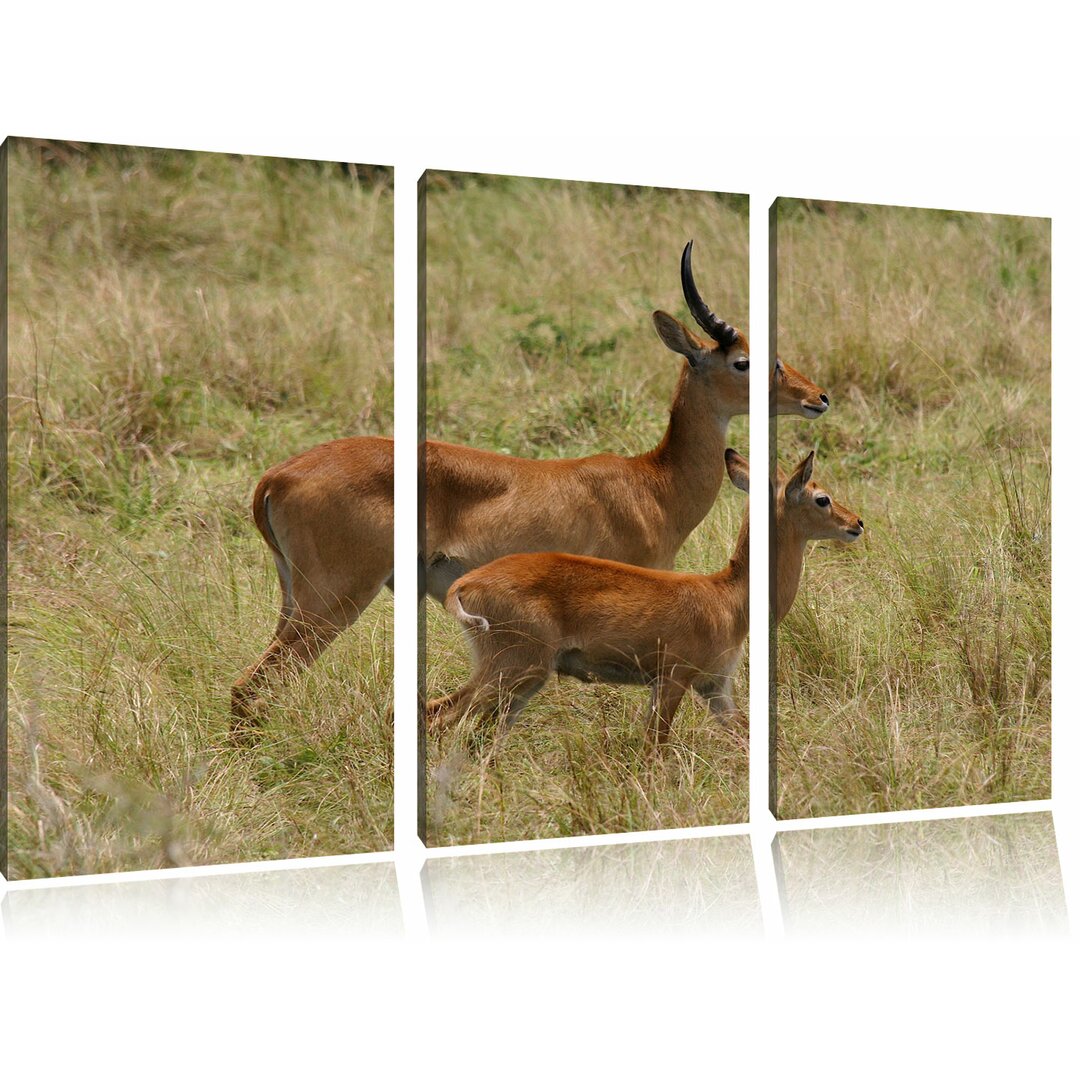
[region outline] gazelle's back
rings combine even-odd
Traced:
[[[675,650],[685,659],[703,661],[719,640],[731,635],[738,621],[739,593],[734,584],[726,586],[713,577],[644,568],[604,559],[560,553],[506,555],[465,575],[452,586],[447,604],[453,603],[455,596],[467,613],[486,619],[492,628],[526,633],[554,648],[577,648],[594,655],[618,654],[645,657],[658,651],[657,625],[665,625],[666,648]]]
[[[426,480],[429,490],[438,490],[439,495],[428,499],[425,510],[427,556],[454,559],[467,567],[482,565],[508,554],[553,551],[612,558],[641,565],[668,565],[676,553],[663,539],[667,535],[659,484],[652,482],[652,469],[645,458],[622,458],[608,454],[570,460],[532,460],[429,441],[426,446]]]

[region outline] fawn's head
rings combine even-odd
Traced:
[[[671,315],[663,311],[654,311],[653,322],[659,337],[668,348],[684,356],[688,362],[691,392],[703,394],[711,402],[718,417],[727,418],[749,412],[749,344],[744,334],[713,314],[701,298],[694,282],[691,264],[692,240],[683,250],[681,269],[684,297],[695,320],[708,337],[699,337]]]
[[[829,493],[811,480],[815,455],[812,450],[796,468],[786,482],[778,475],[778,481],[783,484],[777,499],[777,518],[782,516],[803,540],[820,539],[854,542],[864,533],[864,523],[855,513],[834,501]]]

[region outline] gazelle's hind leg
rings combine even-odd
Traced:
[[[231,696],[232,726],[233,736],[243,740],[243,732],[256,725],[259,696],[272,676],[291,668],[302,668],[311,664],[340,633],[353,624],[382,588],[390,571],[382,578],[345,595],[335,595],[318,588],[294,570],[290,587],[286,590],[286,578],[282,578],[283,595],[282,606],[273,640],[260,656],[234,683]]]
[[[502,730],[509,729],[530,698],[540,690],[551,674],[554,651],[527,634],[519,631],[495,630],[470,635],[474,653],[474,667],[472,675],[466,685],[449,695],[430,701],[425,709],[429,732],[433,733],[459,722],[469,714],[500,715]]]
[[[510,676],[474,676],[465,686],[451,694],[428,703],[426,710],[426,718],[429,732],[433,734],[458,723],[469,715],[500,717],[500,730],[507,731],[531,698],[542,688],[548,677],[549,671],[535,670],[528,672],[520,672]]]
[[[464,695],[469,692],[471,683],[467,684],[461,688],[442,697],[428,700],[425,706],[425,716],[429,729],[434,725],[446,725],[448,721],[439,721],[441,716],[452,711]]]

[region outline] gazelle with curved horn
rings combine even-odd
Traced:
[[[771,538],[771,554],[770,607],[777,625],[787,615],[799,589],[806,546],[813,539],[853,542],[863,535],[864,524],[857,514],[834,501],[830,494],[812,481],[815,454],[812,450],[800,463],[786,480],[779,474],[773,489],[773,528]]]
[[[821,389],[800,373],[776,358],[770,388],[770,415],[797,415],[812,419],[818,418],[828,410],[829,398]],[[733,343],[738,332],[713,313],[701,298],[694,281],[691,264],[693,241],[689,241],[684,248],[681,263],[681,275],[684,297],[695,321],[711,338],[721,344]]]
[[[556,550],[669,569],[681,545],[710,509],[721,486],[727,427],[732,416],[748,413],[749,344],[745,335],[711,313],[694,284],[689,242],[682,255],[681,273],[685,300],[707,338],[699,337],[667,312],[654,312],[653,323],[665,346],[684,357],[665,434],[656,448],[632,458],[606,454],[568,460],[533,460],[428,440],[421,450],[425,484],[425,542],[421,557],[426,592],[442,602],[452,582],[471,569],[509,553]],[[273,553],[282,589],[282,609],[272,643],[233,685],[232,709],[238,723],[248,719],[267,676],[285,664],[309,664],[392,580],[392,443],[387,439],[353,438],[320,445],[268,471],[256,488],[253,509],[256,524]],[[773,414],[820,414],[801,409],[804,399],[822,392],[800,376],[776,384],[770,398]]]

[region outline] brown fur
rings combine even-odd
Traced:
[[[799,415],[813,420],[825,412],[829,406],[829,401],[824,391],[796,370],[776,358],[774,365],[773,376],[770,386],[770,415]]]
[[[730,417],[748,412],[748,380],[731,366],[737,358],[748,356],[748,342],[742,333],[729,351],[701,338],[665,312],[655,312],[653,321],[664,344],[688,357],[678,380],[667,431],[652,451],[628,458],[607,454],[569,460],[535,461],[435,442],[427,442],[426,556],[429,566],[438,558],[450,559],[463,572],[509,553],[555,551],[590,556],[658,569],[670,568],[680,547],[713,505],[722,481],[726,430]],[[775,386],[771,399],[775,414],[801,414],[804,401],[819,401],[822,392],[794,369],[784,368],[785,378]],[[446,594],[444,579],[428,580],[428,593],[442,602]]]
[[[256,487],[252,506],[255,523],[274,556],[282,592],[282,606],[272,642],[234,684],[231,696],[235,727],[252,717],[258,695],[272,671],[291,663],[310,664],[341,631],[351,625],[393,575],[393,440],[386,438],[365,437],[338,440],[319,445],[268,470]]]

